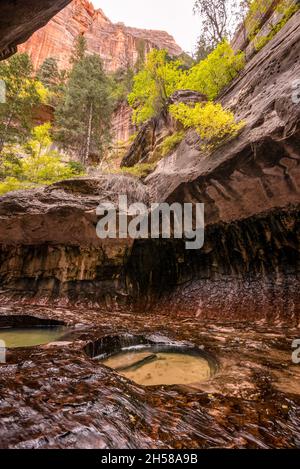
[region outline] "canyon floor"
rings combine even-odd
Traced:
[[[131,313],[124,310],[103,312],[93,309],[75,309],[24,306],[15,308],[1,306],[1,318],[17,315],[26,322],[28,315],[61,321],[71,328],[64,342],[26,349],[9,350],[6,365],[1,367],[0,383],[1,391],[0,410],[1,448],[221,448],[295,448],[300,446],[300,366],[292,363],[292,341],[300,337],[300,329],[278,321],[235,321],[222,317],[219,321],[203,320],[188,314],[163,312],[147,315],[136,312],[133,321]],[[132,336],[167,343],[191,344],[202,347],[216,358],[219,364],[217,374],[207,383],[190,386],[143,387],[135,384],[92,358],[104,341],[111,344],[128,342]]]

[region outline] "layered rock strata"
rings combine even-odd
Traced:
[[[177,56],[183,52],[171,35],[163,31],[145,30],[126,26],[122,23],[114,24],[108,19],[101,9],[96,10],[88,0],[74,0],[43,28],[39,30],[24,44],[20,47],[18,51],[28,52],[36,70],[48,56],[56,58],[60,69],[68,69],[70,65],[70,60],[76,37],[81,34],[86,38],[88,52],[99,54],[103,61],[105,69],[112,72],[122,68],[135,65],[139,57],[142,57],[153,48],[167,49],[170,55]]]

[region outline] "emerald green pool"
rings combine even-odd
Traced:
[[[58,341],[65,335],[67,331],[66,327],[62,326],[48,327],[44,327],[36,326],[38,327],[24,328],[6,328],[0,329],[0,341],[4,341],[6,348],[31,347],[36,346]]]

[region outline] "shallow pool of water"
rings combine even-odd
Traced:
[[[201,356],[182,353],[158,352],[149,350],[149,351],[132,351],[120,353],[102,361],[103,364],[115,370],[124,376],[140,385],[146,386],[167,385],[190,384],[202,382],[209,380],[212,375],[212,370],[208,361]]]
[[[41,345],[57,341],[63,337],[66,333],[66,328],[60,326],[58,327],[43,327],[21,328],[14,328],[0,329],[0,341],[4,341],[6,348],[31,347]]]

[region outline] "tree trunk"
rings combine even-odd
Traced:
[[[5,124],[5,128],[2,136],[0,140],[0,154],[1,154],[4,147],[5,141],[5,137],[8,131],[8,129],[11,123],[13,117],[13,113],[12,111],[9,115]]]
[[[90,106],[89,113],[88,128],[87,133],[86,146],[83,164],[85,165],[87,162],[89,157],[90,149],[91,138],[92,128],[93,107],[93,103],[91,103]]]

